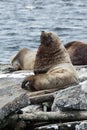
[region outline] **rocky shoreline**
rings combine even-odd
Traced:
[[[0,129],[7,130],[11,129],[16,130],[26,130],[30,129],[35,130],[86,130],[87,128],[87,66],[75,66],[77,71],[78,71],[79,79],[80,83],[78,85],[74,85],[62,90],[57,91],[53,91],[49,90],[50,91],[44,91],[28,92],[25,90],[21,89],[21,83],[25,76],[34,73],[31,71],[27,71],[21,70],[23,71],[17,71],[10,73],[9,72],[7,68],[9,68],[12,66],[8,65],[2,65],[1,63],[0,68]]]

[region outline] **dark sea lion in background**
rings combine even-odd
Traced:
[[[79,41],[74,41],[67,43],[65,46],[65,47],[67,50],[69,54],[73,65],[87,65],[87,44]]]
[[[30,76],[26,77],[22,83],[22,88],[32,90],[36,90],[53,89],[60,89],[65,88],[72,84],[77,83],[78,83],[78,78],[77,73],[72,64],[69,56],[65,48],[61,43],[59,38],[55,35],[54,34],[49,32],[49,33],[43,31],[41,34],[41,43],[38,49],[36,56],[34,68],[35,75]]]
[[[21,49],[17,54],[16,54],[12,56],[10,62],[14,69],[15,70],[33,70],[34,69],[34,65],[36,53],[36,51],[33,51],[26,48]]]

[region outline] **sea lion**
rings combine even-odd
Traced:
[[[30,49],[24,48],[22,49],[16,54],[12,56],[10,62],[14,69],[15,70],[30,70],[34,69],[34,65],[35,59],[36,51],[31,51]]]
[[[58,89],[65,88],[72,84],[77,83],[78,83],[78,77],[77,73],[72,64],[69,56],[65,48],[61,43],[59,38],[57,36],[50,32],[47,33],[47,32],[42,31],[41,36],[41,43],[38,49],[36,56],[34,68],[35,75],[33,75],[26,77],[22,83],[22,88],[32,90],[36,90],[53,89]]]
[[[65,47],[67,50],[69,54],[73,65],[87,65],[87,44],[83,42],[77,41],[73,41],[68,43],[65,45]]]

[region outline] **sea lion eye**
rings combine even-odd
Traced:
[[[51,36],[52,35],[48,34],[48,38],[51,38]]]

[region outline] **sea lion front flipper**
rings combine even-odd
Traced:
[[[32,76],[34,75],[30,76],[24,79],[24,81],[22,83],[21,87],[26,90],[28,90],[31,91],[29,90],[34,91],[35,89],[33,86],[34,76]]]

